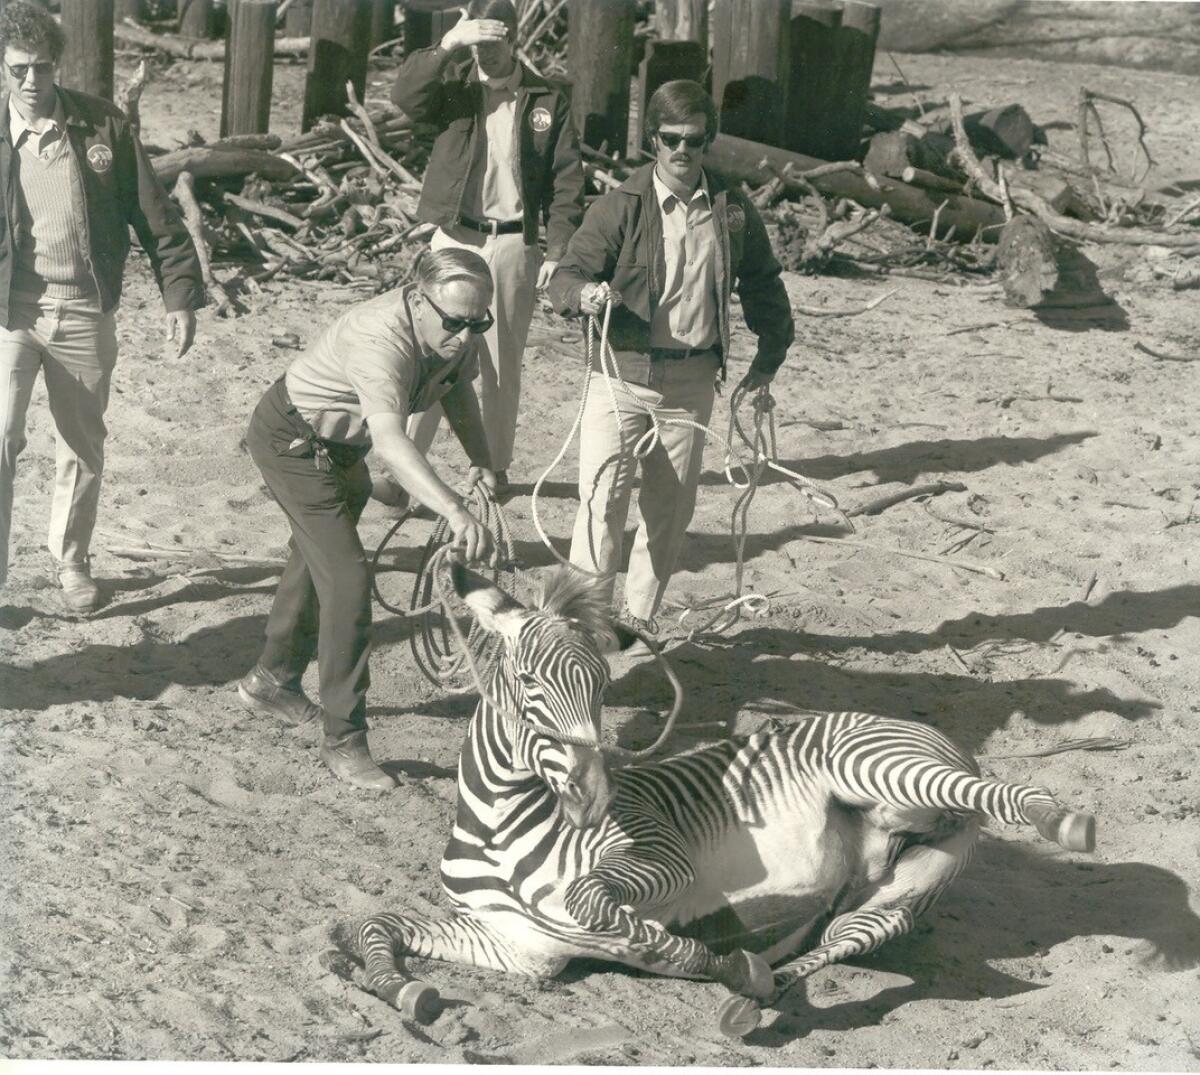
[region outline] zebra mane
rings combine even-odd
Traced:
[[[597,581],[568,566],[561,566],[543,575],[540,590],[533,603],[533,607],[569,622],[571,626],[593,636],[602,647],[605,642],[614,638],[609,598]]]

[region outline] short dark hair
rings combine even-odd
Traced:
[[[646,109],[646,129],[650,132],[656,132],[663,123],[682,123],[697,113],[704,113],[706,120],[706,133],[710,139],[716,136],[719,123],[717,109],[712,98],[698,82],[681,79],[664,83],[652,95]]]
[[[508,39],[515,46],[517,37],[518,19],[516,10],[512,0],[471,0],[467,6],[466,19],[491,19],[504,22],[508,29]]]
[[[49,12],[38,4],[21,0],[10,0],[0,12],[0,59],[10,46],[34,53],[44,50],[56,64],[64,51],[65,39],[59,24]]]

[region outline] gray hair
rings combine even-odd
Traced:
[[[419,290],[425,295],[454,281],[463,280],[485,285],[489,296],[493,293],[494,287],[490,269],[482,257],[472,251],[459,248],[444,248],[436,251],[429,250],[422,255],[415,268],[415,282]]]

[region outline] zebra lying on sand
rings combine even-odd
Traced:
[[[609,773],[600,743],[601,708],[610,673],[602,647],[635,641],[612,624],[605,604],[588,580],[563,568],[550,575],[535,606],[528,608],[456,563],[451,580],[483,626],[504,640],[498,668],[473,717],[459,761],[457,818],[441,866],[442,882],[456,913],[442,921],[384,912],[365,921],[356,937],[369,989],[421,1021],[437,1014],[437,991],[400,970],[397,954],[436,959],[541,977],[555,976],[574,957],[608,959],[666,975],[713,979],[732,991],[719,1016],[724,1033],[743,1036],[759,1023],[759,1008],[820,968],[867,952],[908,931],[969,861],[984,818],[1028,825],[1070,850],[1093,850],[1094,818],[1064,809],[1045,789],[981,779],[976,763],[936,730],[917,723],[850,712],[807,717],[786,730],[760,733]]]

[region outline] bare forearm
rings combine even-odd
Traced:
[[[403,433],[394,433],[386,438],[375,437],[374,447],[377,455],[397,482],[415,499],[440,515],[448,517],[464,508],[463,499],[442,480],[413,442]]]

